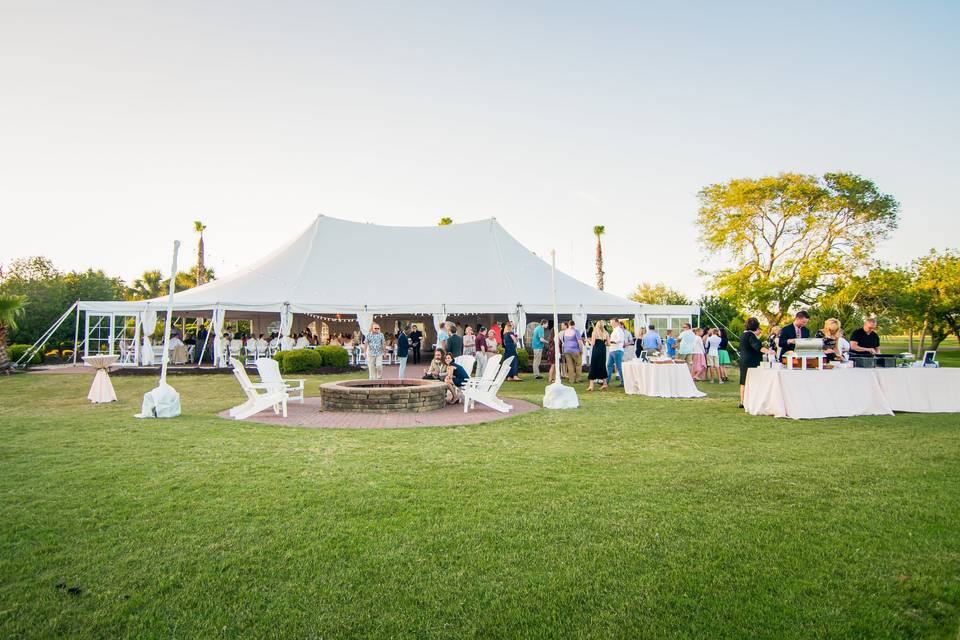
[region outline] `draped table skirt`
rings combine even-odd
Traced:
[[[707,395],[697,389],[687,365],[673,363],[655,364],[638,360],[623,363],[624,388],[626,393],[633,395],[637,394],[656,397],[677,398],[689,398],[702,397]]]
[[[83,358],[86,365],[96,369],[96,373],[91,387],[87,397],[92,403],[108,403],[118,400],[114,389],[108,374],[108,368],[117,362],[118,356],[88,356]]]

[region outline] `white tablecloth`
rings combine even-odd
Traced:
[[[687,364],[654,364],[634,359],[623,364],[624,386],[626,394],[637,394],[657,397],[686,398],[702,397],[706,395],[696,388]]]
[[[751,368],[747,374],[744,401],[745,410],[752,415],[769,415],[799,419],[805,419],[867,415],[892,415],[892,408],[881,388],[874,369],[840,369],[811,371]]]
[[[96,372],[93,383],[88,394],[88,399],[93,403],[106,403],[116,401],[117,397],[109,377],[108,372],[109,367],[117,362],[119,356],[113,355],[105,355],[103,356],[87,356],[83,358],[86,365],[96,369]]]
[[[914,412],[960,412],[960,368],[892,368],[888,369],[874,369],[878,382],[893,411]]]

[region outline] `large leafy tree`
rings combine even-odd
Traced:
[[[920,343],[918,354],[924,349],[924,337],[930,335],[930,348],[934,350],[952,333],[960,339],[960,255],[952,250],[941,253],[932,251],[927,255],[913,261],[912,268],[914,278],[911,293],[922,306],[922,325]]]
[[[125,286],[121,279],[109,276],[99,270],[73,271],[66,273],[60,271],[45,257],[38,256],[16,260],[11,263],[0,283],[0,295],[15,295],[24,296],[30,300],[29,310],[17,323],[17,328],[8,332],[11,343],[33,343],[55,322],[72,303],[78,300],[120,300],[124,298]],[[72,341],[74,326],[65,322],[51,338],[50,342]]]
[[[16,295],[0,295],[0,371],[9,371],[11,364],[7,351],[8,339],[8,333],[16,330],[18,321],[23,314],[25,308],[28,300],[24,296]]]
[[[682,293],[669,287],[661,282],[657,283],[643,282],[638,284],[629,297],[630,300],[646,304],[671,305],[682,305],[689,304],[690,300]]]
[[[701,243],[708,252],[721,258],[730,265],[711,272],[712,286],[718,293],[759,314],[770,324],[779,324],[795,307],[810,305],[822,294],[833,289],[839,281],[867,265],[878,241],[887,237],[896,226],[899,204],[892,196],[882,193],[871,180],[849,173],[827,173],[820,177],[793,173],[784,173],[759,179],[745,178],[708,186],[699,192],[700,207],[697,219]]]

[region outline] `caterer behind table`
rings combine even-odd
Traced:
[[[810,338],[810,330],[805,326],[808,324],[810,317],[806,311],[800,310],[795,315],[794,322],[784,327],[780,330],[778,342],[779,350],[781,355],[794,349],[794,344],[798,338]]]
[[[877,322],[876,318],[869,317],[864,320],[863,327],[854,330],[850,336],[850,357],[861,357],[874,356],[880,354],[880,338],[876,331]]]

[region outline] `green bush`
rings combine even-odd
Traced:
[[[13,363],[17,362],[32,345],[24,344],[12,344],[7,347],[7,352],[8,356]],[[32,356],[30,360],[27,364],[39,364],[43,362],[43,356],[42,349]]]
[[[527,371],[531,367],[530,358],[528,351],[524,348],[520,348],[517,353],[518,369],[523,371]]]
[[[323,360],[320,354],[314,350],[308,349],[298,349],[279,353],[277,358],[281,373],[287,374],[294,373],[305,373],[314,371],[323,366]]]
[[[531,370],[530,357],[528,351],[524,348],[518,348],[516,357],[517,361],[518,371],[524,371]],[[504,349],[501,345],[499,352],[502,356],[504,353]]]
[[[344,368],[348,366],[349,362],[349,354],[343,347],[334,345],[318,347],[315,351],[322,357],[323,366]]]

